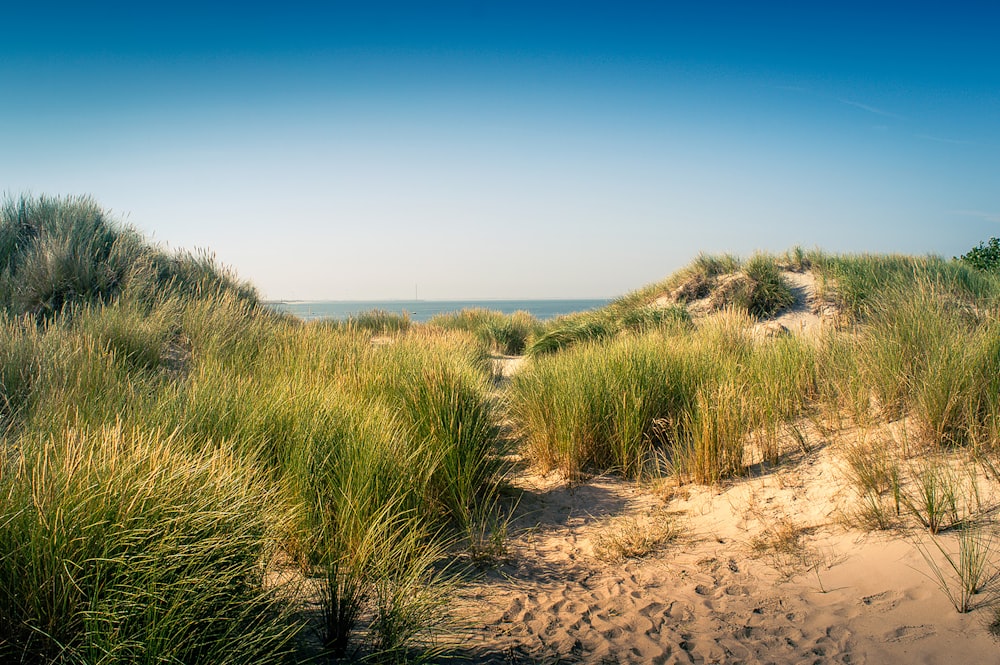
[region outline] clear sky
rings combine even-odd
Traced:
[[[890,4],[842,2],[733,3],[460,1],[242,4],[132,2],[102,4],[33,2],[3,7],[0,63],[0,190],[13,194],[89,194],[157,241],[173,247],[207,247],[272,298],[369,299],[422,298],[609,297],[661,278],[702,252],[782,251],[796,244],[835,251],[958,254],[1000,231],[1000,12],[993,3]]]

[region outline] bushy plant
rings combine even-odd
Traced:
[[[85,197],[61,199],[19,197],[6,200],[0,210],[0,289],[8,310],[16,314],[28,313],[41,319],[57,314],[66,303],[103,301],[120,292],[142,260],[147,248],[136,231],[114,224],[97,204]]]
[[[957,257],[955,260],[961,261],[977,269],[989,272],[996,273],[1000,272],[1000,239],[992,237],[987,241],[981,242],[960,257]]]
[[[151,283],[142,284],[141,289],[146,292],[154,289],[172,294],[201,297],[228,294],[241,300],[255,304],[259,303],[259,295],[255,287],[248,282],[239,278],[233,270],[219,264],[214,254],[206,250],[187,251],[182,249],[172,253],[154,250],[150,258],[150,269]],[[149,297],[148,293],[143,293],[144,297]]]

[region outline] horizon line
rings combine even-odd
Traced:
[[[323,303],[353,304],[358,303],[392,303],[397,304],[439,302],[453,302],[457,303],[470,302],[559,301],[609,301],[621,296],[612,296],[610,297],[537,297],[533,298],[527,297],[499,297],[477,298],[405,299],[391,298],[355,299],[325,299],[321,298],[295,299],[262,299],[261,302],[265,304]]]

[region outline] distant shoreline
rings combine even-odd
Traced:
[[[609,303],[615,298],[534,298],[530,299],[508,298],[481,298],[468,300],[464,299],[422,299],[387,299],[369,300],[347,299],[266,299],[261,301],[265,305],[288,304],[307,304],[318,303],[341,304],[387,304],[410,303],[462,303],[475,302],[479,303],[508,302],[598,302]]]
[[[594,309],[606,305],[611,299],[478,299],[474,300],[384,300],[352,301],[316,300],[284,300],[264,301],[268,306],[294,315],[305,320],[330,319],[343,320],[374,309],[404,313],[415,322],[425,322],[437,315],[473,308],[485,308],[508,314],[518,311],[527,311],[540,320],[544,320],[567,314]]]

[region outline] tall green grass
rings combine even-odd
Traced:
[[[410,329],[411,323],[408,313],[404,312],[398,314],[379,309],[373,309],[358,314],[349,318],[344,325],[354,328],[382,335],[400,333]]]
[[[378,346],[357,326],[306,325],[269,312],[208,254],[165,254],[118,226],[88,200],[23,199],[9,204],[0,228],[10,249],[4,280],[13,295],[45,236],[63,238],[67,247],[81,247],[79,271],[122,269],[111,286],[81,281],[41,308],[10,304],[0,324],[0,414],[4,426],[0,534],[4,548],[0,659],[52,662],[268,662],[282,659],[298,627],[285,616],[297,609],[296,595],[272,588],[263,582],[277,550],[318,586],[326,615],[324,642],[331,653],[394,659],[435,650],[430,639],[445,617],[443,564],[452,552],[488,532],[503,464],[488,348],[463,332],[410,331]],[[127,258],[95,251],[91,236],[139,242]]]
[[[855,335],[853,350],[857,366],[857,375],[841,377],[841,381],[858,381],[871,392],[870,408],[876,416],[891,421],[910,414],[915,420],[921,436],[929,442],[942,445],[962,445],[976,439],[993,422],[1000,365],[1000,331],[991,315],[973,313],[961,301],[955,301],[953,291],[921,279],[902,287],[896,285],[870,298],[871,307],[864,324]]]
[[[61,441],[71,433],[93,443],[95,454],[108,454],[109,439],[100,433],[116,422],[146,444],[134,448],[140,460],[150,461],[155,444],[184,460],[221,456],[246,469],[262,485],[258,509],[264,511],[276,494],[298,518],[271,523],[266,542],[300,562],[304,575],[320,578],[331,616],[340,616],[328,633],[327,645],[335,653],[346,654],[350,644],[386,654],[405,654],[442,620],[440,564],[448,550],[484,533],[504,466],[484,347],[458,333],[411,334],[375,347],[366,333],[316,324],[303,325],[269,315],[237,297],[225,294],[206,299],[169,300],[136,313],[138,304],[122,301],[82,309],[39,330],[31,323],[9,322],[6,333],[9,414],[20,424],[10,450],[23,450],[32,436]],[[169,350],[180,338],[188,349],[182,372],[170,368]],[[12,544],[31,535],[31,523],[4,534]],[[121,482],[142,482],[130,466]],[[55,578],[55,587],[75,583],[75,578]],[[163,512],[149,516],[152,532]],[[357,623],[360,615],[376,617],[363,626]]]
[[[602,341],[617,336],[660,329],[666,331],[682,330],[690,326],[691,318],[684,308],[675,306],[663,307],[644,307],[628,309],[609,308],[559,317],[546,324],[544,328],[534,336],[526,350],[529,356],[538,356],[551,353],[582,343]]]
[[[89,197],[22,197],[7,197],[0,205],[0,303],[7,312],[14,315],[28,314],[40,320],[49,319],[59,314],[67,305],[107,302],[125,292],[145,300],[155,300],[167,294],[203,296],[227,292],[253,302],[258,300],[256,290],[216,263],[213,256],[206,252],[186,252],[168,253],[147,243],[137,231],[122,224]]]
[[[519,311],[509,315],[493,310],[482,308],[468,308],[459,312],[434,316],[428,323],[432,326],[448,330],[462,330],[473,334],[490,347],[492,351],[507,355],[519,355],[524,353],[529,340],[540,333],[543,326],[533,315],[524,311]]]
[[[511,403],[516,422],[520,423],[528,455],[543,468],[557,468],[573,479],[583,473],[614,469],[633,477],[672,468],[700,482],[711,482],[739,473],[755,458],[775,460],[778,454],[772,442],[780,425],[797,417],[817,387],[811,347],[796,338],[757,342],[750,336],[748,315],[731,310],[717,315],[698,330],[625,336],[609,342],[581,345],[552,356],[537,358],[514,379],[511,388]]]
[[[179,452],[170,437],[113,427],[91,434],[68,431],[61,437],[25,440],[0,477],[0,656],[8,662],[196,663],[281,662],[295,630],[274,589],[265,585],[265,569],[274,553],[275,533],[288,519],[288,507],[251,468],[220,452],[192,455]]]
[[[8,199],[0,218],[0,461],[0,660],[41,662],[269,662],[284,659],[297,632],[295,595],[267,581],[277,555],[317,589],[324,616],[320,631],[326,655],[395,660],[435,653],[434,633],[447,618],[447,564],[459,547],[479,547],[491,528],[507,452],[499,423],[508,414],[530,460],[573,478],[613,469],[631,477],[669,472],[700,482],[720,482],[759,462],[780,463],[783,439],[801,417],[823,407],[865,425],[907,416],[928,444],[1000,451],[1000,328],[996,323],[998,281],[969,268],[932,258],[827,256],[817,252],[748,259],[702,256],[681,273],[600,309],[540,325],[528,315],[469,311],[417,327],[380,314],[353,325],[303,324],[262,309],[253,290],[205,254],[167,254],[118,224],[88,199]],[[831,298],[848,310],[853,326],[818,337],[755,338],[751,333],[755,317],[772,315],[791,301],[779,268],[782,263],[819,273]],[[491,385],[491,353],[519,353],[523,345],[532,356],[500,397]],[[720,310],[692,321],[684,304],[711,296]],[[371,331],[395,333],[373,345]]]
[[[862,320],[882,309],[884,304],[880,300],[886,293],[905,292],[913,288],[915,284],[932,284],[939,293],[946,294],[969,307],[991,307],[996,305],[1000,283],[996,277],[978,270],[960,261],[949,261],[935,256],[921,257],[898,255],[832,255],[814,251],[811,255],[811,264],[825,283],[826,296],[840,305],[853,320]]]

